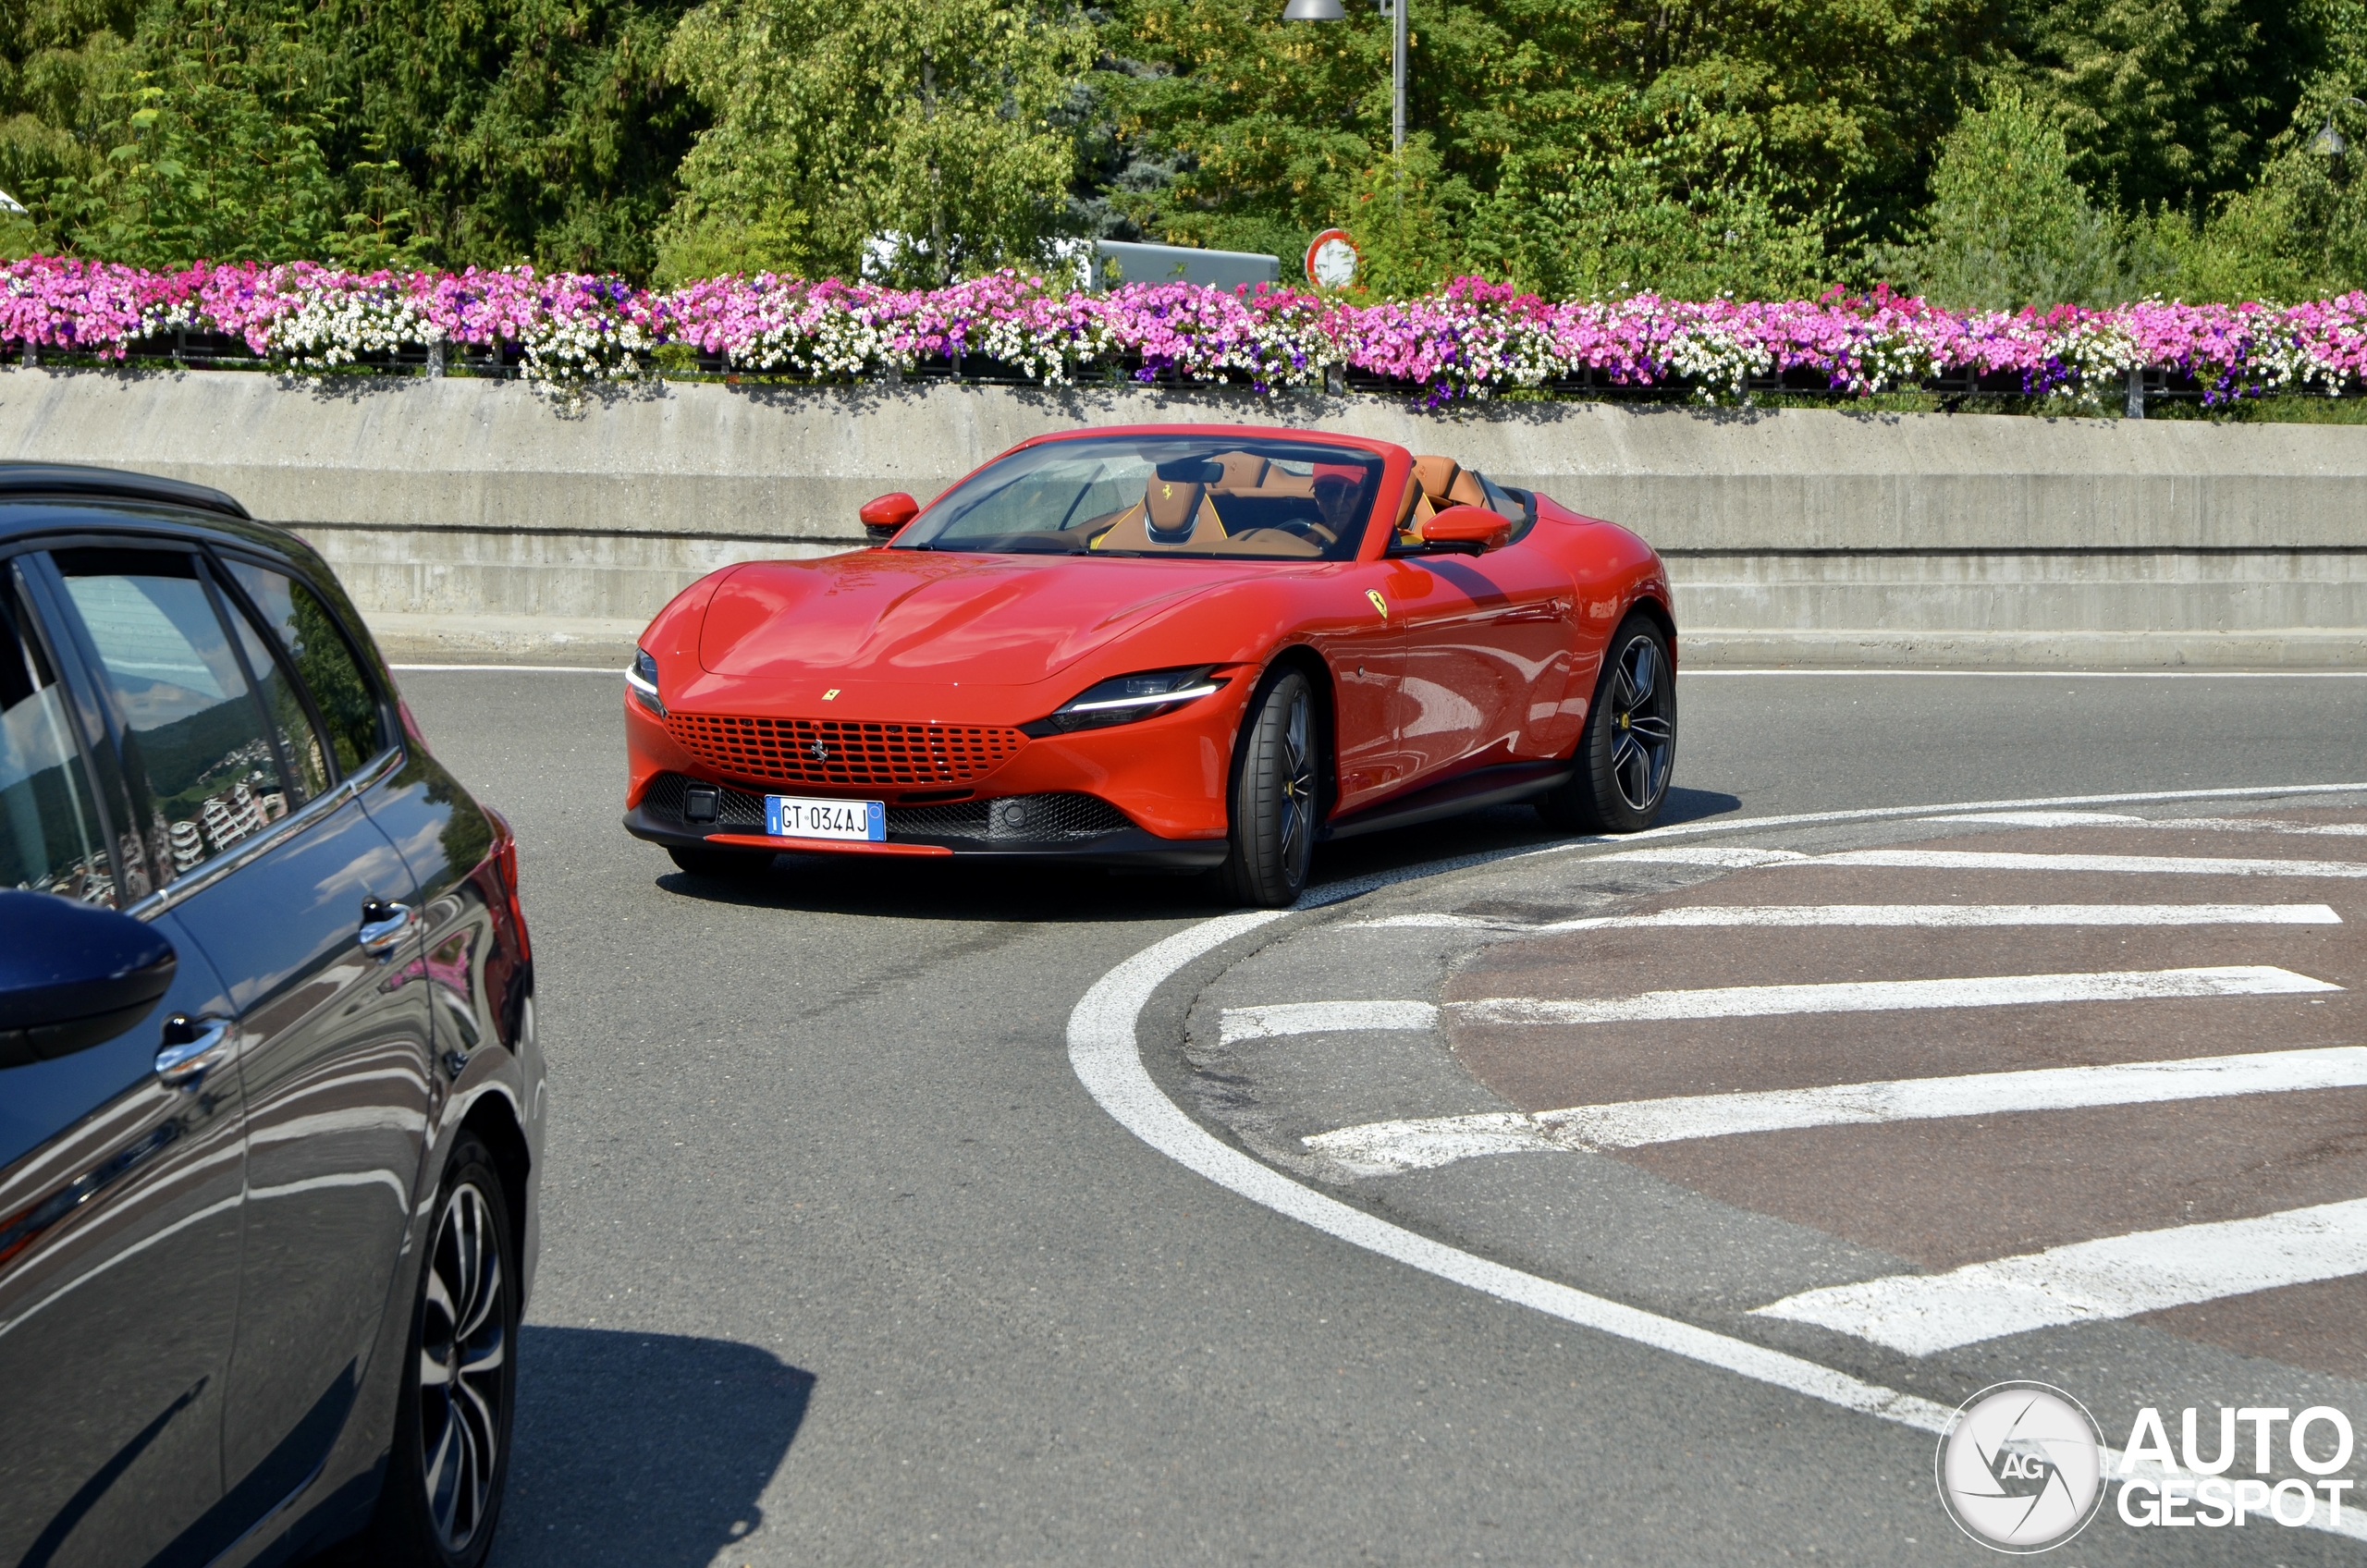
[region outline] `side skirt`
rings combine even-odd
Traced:
[[[1318,836],[1324,842],[1437,820],[1476,809],[1524,800],[1547,792],[1575,775],[1575,766],[1565,759],[1497,765],[1464,775],[1327,824]]]

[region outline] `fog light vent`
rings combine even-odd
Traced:
[[[719,819],[720,795],[717,789],[710,785],[693,783],[686,786],[683,795],[682,815],[687,823],[710,824]]]

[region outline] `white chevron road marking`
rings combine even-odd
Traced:
[[[2341,925],[2340,916],[2327,904],[1865,904],[1686,907],[1637,915],[1577,917],[1539,924],[1446,913],[1407,914],[1346,924],[1346,929],[1415,928],[1483,929],[1544,935],[1589,930],[1756,927],[1890,927],[1950,928],[2014,926],[2190,926],[2218,925]]]
[[[2271,965],[2233,965],[2145,971],[2052,974],[1898,981],[1827,983],[1659,991],[1624,998],[1551,999],[1500,997],[1450,1005],[1461,1022],[1504,1024],[1574,1024],[2028,1005],[2341,991],[2343,987]]]
[[[2105,1237],[1930,1275],[1895,1276],[1802,1292],[1757,1309],[1754,1315],[1813,1324],[1917,1356],[2044,1328],[2113,1320],[2186,1305],[2367,1272],[2367,1198],[2237,1219]]]
[[[2198,856],[2157,856],[1881,849],[1819,853],[1730,846],[1647,848],[1598,856],[1599,861],[1720,866],[1739,869],[1775,865],[1956,870],[2025,871],[2367,879],[2367,863]]]
[[[1599,1151],[1748,1133],[2367,1086],[2367,1047],[2336,1047],[2292,1051],[1852,1084],[1806,1089],[1666,1097],[1527,1113],[1503,1112],[1367,1123],[1306,1137],[1302,1144],[1356,1175],[1380,1175],[1430,1169],[1474,1158],[1531,1151]]]
[[[1625,998],[1495,998],[1447,1004],[1443,1011],[1460,1021],[1484,1024],[1576,1024],[2157,999],[2338,992],[2344,987],[2274,966],[2237,965],[2141,971],[2054,974],[1899,981],[1827,983],[1656,991]],[[1442,1009],[1419,1000],[1390,999],[1270,1004],[1223,1010],[1220,1036],[1226,1045],[1260,1038],[1354,1030],[1424,1030],[1437,1026]]]

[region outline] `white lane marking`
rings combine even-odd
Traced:
[[[1358,1175],[1377,1175],[1435,1168],[1470,1158],[1541,1150],[1601,1151],[1756,1133],[2367,1086],[2367,1047],[2333,1047],[2293,1051],[1853,1084],[1807,1089],[1682,1096],[1579,1107],[1528,1114],[1502,1112],[1361,1124],[1306,1137],[1303,1145]]]
[[[2327,904],[1953,904],[1944,905],[1886,904],[1695,906],[1638,915],[1580,917],[1533,924],[1446,913],[1417,913],[1343,924],[1343,930],[1417,927],[1492,930],[1540,935],[1596,930],[1723,927],[1800,927],[2184,926],[2212,925],[2341,925],[2340,916]]]
[[[2309,824],[2265,818],[2214,817],[2152,818],[2112,813],[2068,811],[2029,811],[2025,812],[1968,813],[1927,816],[1919,820],[1938,823],[1960,823],[2028,827],[2119,827],[2195,831],[2261,833],[2295,836],[2367,837],[2367,823]]]
[[[2076,1002],[2330,992],[2343,987],[2273,966],[2241,965],[2135,971],[1988,976],[1903,981],[1827,983],[1654,991],[1633,997],[1569,999],[1499,998],[1449,1004],[1457,1018],[1480,1024],[1570,1024],[2049,1004]]]
[[[2206,670],[2138,671],[1922,668],[1836,667],[1833,668],[1690,668],[1680,669],[1679,679],[1749,677],[1904,677],[1950,679],[2165,680],[2336,680],[2367,679],[2367,670],[2302,670],[2276,671]]]
[[[1164,1096],[1142,1065],[1134,1027],[1141,1010],[1160,984],[1196,958],[1289,913],[1279,910],[1218,917],[1175,934],[1136,954],[1103,975],[1077,1003],[1069,1022],[1068,1043],[1073,1071],[1103,1109],[1145,1143],[1202,1176],[1275,1211],[1375,1253],[1509,1302],[1855,1411],[1882,1415],[1924,1431],[1940,1432],[1954,1413],[1939,1403],[1862,1381],[1812,1362],[1620,1304],[1489,1261],[1404,1229],[1312,1190],[1213,1138]]]
[[[1375,873],[1310,888],[1294,910],[1247,913],[1210,919],[1155,943],[1108,972],[1077,1001],[1067,1028],[1071,1070],[1106,1112],[1148,1146],[1225,1189],[1348,1243],[1511,1303],[1852,1411],[1875,1415],[1926,1433],[1943,1431],[1954,1412],[1935,1403],[1858,1379],[1810,1362],[1525,1274],[1388,1223],[1300,1184],[1219,1141],[1164,1096],[1143,1065],[1134,1024],[1159,986],[1210,950],[1291,913],[1325,907],[1380,888],[1452,871],[1601,844],[1592,838],[1534,851],[1485,851]],[[2121,802],[2159,799],[2361,792],[2367,786],[2356,783],[2077,797],[2054,800],[1970,802],[1683,825],[1650,830],[1653,836],[1768,828],[1841,820],[1896,819],[1937,811]],[[2308,1525],[2367,1541],[2367,1510],[2330,1518],[2323,1505],[2314,1505]],[[2154,1462],[2140,1460],[2134,1473],[2158,1480]],[[2116,1473],[2121,1455],[2107,1448],[2103,1463]]]
[[[577,674],[607,675],[622,680],[623,666],[581,667],[536,665],[468,664],[388,664],[388,669],[399,672],[486,672]]]
[[[1919,820],[1936,823],[1970,823],[1998,826],[2038,827],[2055,827],[2087,826],[2144,827],[2150,825],[2150,819],[2130,815],[2067,810],[1954,814],[1935,815]]]
[[[1735,846],[1709,848],[1672,847],[1617,851],[1594,858],[1605,861],[1648,864],[1702,864],[1745,868],[1783,864],[1958,870],[2042,871],[2156,875],[2254,876],[2326,878],[2367,878],[2367,863],[2189,856],[2158,856],[1888,849],[1837,851],[1820,855]]]
[[[2119,1319],[2176,1306],[2367,1272],[2367,1199],[2355,1199],[2245,1219],[2197,1224],[2112,1236],[1928,1275],[1896,1276],[1806,1292],[1757,1309],[1755,1315],[1814,1324],[1918,1356],[2043,1328]]]
[[[2143,971],[2050,974],[1898,981],[1827,983],[1655,991],[1625,998],[1494,998],[1445,1004],[1399,999],[1269,1004],[1224,1009],[1219,1024],[1221,1043],[1349,1030],[1426,1030],[1436,1026],[1443,1011],[1462,1021],[1482,1024],[1574,1024],[2052,1004],[2077,1002],[2338,992],[2344,987],[2274,966],[2242,965]]]
[[[1528,1152],[1570,1152],[1576,1145],[1553,1137],[1536,1117],[1519,1112],[1490,1112],[1450,1117],[1397,1120],[1355,1125],[1301,1138],[1303,1145],[1356,1176],[1380,1176],[1433,1169],[1472,1158]]]
[[[1220,1019],[1220,1041],[1225,1044],[1267,1037],[1354,1030],[1421,1030],[1435,1026],[1439,1010],[1429,1002],[1399,1000],[1366,1000],[1282,1004],[1225,1009]]]

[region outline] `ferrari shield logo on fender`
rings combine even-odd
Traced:
[[[1381,594],[1376,590],[1367,590],[1367,596],[1385,622],[1390,618],[1387,605]]]

